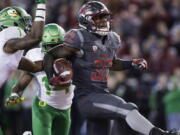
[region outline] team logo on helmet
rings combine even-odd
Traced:
[[[10,9],[7,11],[8,15],[13,16],[18,16],[20,14],[14,9]]]
[[[98,34],[102,36],[107,35],[107,34],[110,30],[110,27],[111,15],[108,9],[103,3],[96,1],[92,1],[85,3],[80,9],[78,13],[78,18],[79,26],[85,29],[86,29],[91,32],[94,33]]]

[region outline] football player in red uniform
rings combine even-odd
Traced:
[[[107,86],[107,78],[109,70],[118,71],[134,68],[140,70],[145,70],[147,67],[147,63],[145,59],[134,59],[127,61],[120,59],[116,57],[116,51],[121,44],[120,37],[114,32],[110,30],[110,13],[106,6],[102,3],[97,1],[91,1],[84,4],[79,11],[78,17],[79,25],[82,29],[71,29],[65,36],[64,46],[55,48],[48,52],[48,53],[45,57],[44,62],[45,70],[51,84],[58,84],[57,80],[53,82],[53,61],[57,58],[61,58],[65,57],[71,60],[73,69],[73,82],[76,86],[75,93],[75,98],[77,102],[79,111],[88,119],[87,128],[88,135],[109,135],[109,130],[110,120],[113,119],[119,121],[122,117],[132,129],[142,134],[147,135],[179,135],[179,132],[167,132],[160,129],[156,127],[152,124],[144,117],[140,114],[136,105],[132,103],[128,103],[121,98],[117,96],[110,93]]]

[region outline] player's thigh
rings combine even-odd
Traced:
[[[140,134],[131,129],[127,123],[124,119],[120,119],[118,120],[113,120],[112,122],[111,135],[138,135]]]
[[[70,109],[62,111],[59,112],[59,113],[53,121],[52,126],[52,135],[69,135],[70,128],[71,124]]]
[[[87,122],[87,135],[110,135],[110,120],[106,119],[88,119]]]
[[[121,98],[112,94],[94,93],[89,94],[89,95],[78,99],[78,107],[81,113],[85,115],[86,117],[99,118],[108,118],[112,119],[115,118],[115,119],[119,117],[123,118],[127,117],[126,116],[129,112],[130,111],[134,109],[137,109],[136,105],[132,103],[128,103],[126,102]]]
[[[51,129],[52,121],[52,117],[50,113],[46,110],[46,106],[42,106],[40,105],[40,101],[36,98],[33,103],[32,110],[32,121],[33,135],[51,135]]]

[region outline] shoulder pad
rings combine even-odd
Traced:
[[[111,42],[112,40],[113,45],[115,48],[119,48],[121,44],[121,40],[119,35],[115,32],[110,32],[109,35]]]

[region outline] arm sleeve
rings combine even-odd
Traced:
[[[77,49],[81,49],[81,41],[78,34],[78,30],[72,29],[74,30],[70,30],[69,33],[68,31],[64,38],[64,43],[62,43],[66,46],[71,47]]]

